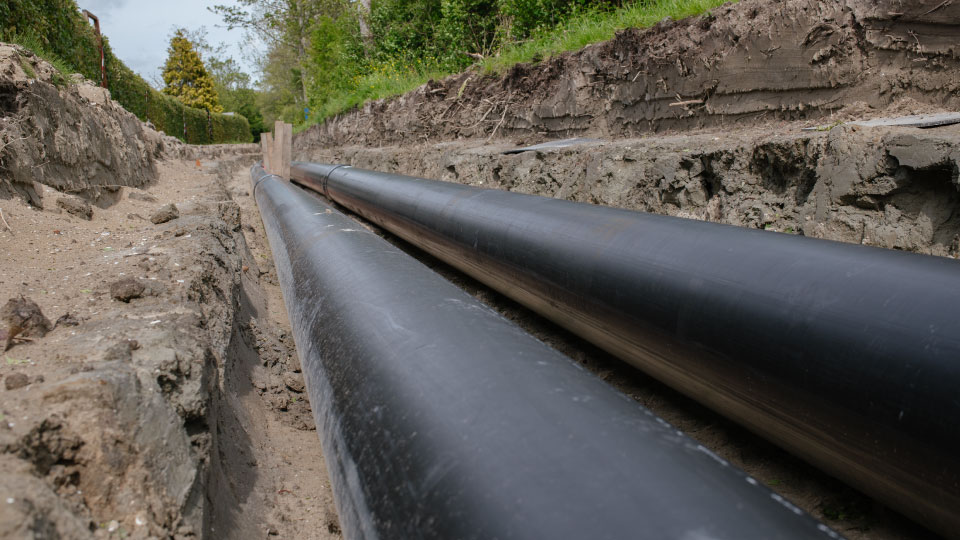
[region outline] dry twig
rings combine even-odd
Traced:
[[[670,103],[669,106],[672,107],[678,106],[687,107],[694,105],[702,105],[705,101],[701,99],[694,99],[696,100],[677,101],[679,102]]]
[[[509,101],[504,101],[504,110],[500,120],[486,140],[487,143],[493,138],[499,128],[503,123],[509,107]]]
[[[953,2],[953,0],[944,0],[943,2],[931,9],[927,11],[922,14],[923,16],[928,15],[940,9],[950,6]]]

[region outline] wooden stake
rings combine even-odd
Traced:
[[[271,174],[277,175],[282,177],[282,158],[283,154],[282,149],[283,146],[284,122],[276,119],[273,132],[273,139],[274,149],[272,155],[273,170]]]
[[[264,170],[269,174],[273,174],[273,162],[274,142],[272,134],[268,132],[261,133],[261,140],[263,151],[263,156]]]
[[[278,175],[286,179],[290,179],[290,173],[292,157],[292,124],[286,123],[283,126],[283,136],[281,142],[281,147],[279,169]]]

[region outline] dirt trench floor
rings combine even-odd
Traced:
[[[48,190],[42,210],[17,199],[0,200],[0,301],[3,317],[0,359],[0,538],[339,538],[340,533],[327,475],[269,251],[249,188],[249,156],[229,156],[216,160],[160,161],[158,181],[142,190],[125,187],[101,207],[78,201],[57,204],[58,193]],[[21,332],[11,331],[17,312],[28,316]]]

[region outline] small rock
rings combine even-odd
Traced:
[[[179,211],[173,203],[165,205],[152,214],[150,218],[151,222],[155,224],[161,224],[170,221],[179,217]]]
[[[110,294],[113,299],[127,303],[132,299],[142,297],[146,289],[145,285],[137,279],[132,277],[127,277],[115,282],[110,285]]]
[[[89,203],[78,198],[72,197],[61,197],[57,199],[57,205],[68,213],[86,220],[91,220],[93,213],[92,208]]]
[[[22,373],[13,373],[6,376],[4,383],[6,390],[15,390],[27,386],[30,382],[28,376]]]
[[[305,389],[305,385],[302,374],[290,372],[283,373],[283,381],[286,387],[295,392],[302,393]]]
[[[21,295],[17,298],[11,298],[0,310],[0,320],[6,324],[6,350],[12,346],[12,342],[17,336],[30,337],[44,337],[52,328],[52,324],[43,314],[39,306],[33,301]]]
[[[137,200],[147,202],[157,202],[157,198],[151,194],[143,191],[130,191],[128,194],[128,199]]]

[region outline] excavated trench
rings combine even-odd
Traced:
[[[52,72],[17,48],[1,47],[0,86],[0,204],[12,230],[0,229],[0,242],[13,262],[0,265],[2,301],[24,293],[53,319],[71,314],[45,337],[18,344],[6,353],[0,374],[9,384],[0,396],[0,459],[5,471],[0,486],[15,502],[0,506],[0,534],[78,537],[339,537],[338,521],[270,252],[249,187],[250,156],[231,158],[232,149],[190,149],[148,130],[89,84],[57,90],[53,84],[28,81],[20,64],[27,57],[34,71],[49,79]],[[332,163],[736,225],[955,258],[960,254],[960,126],[929,129],[835,125],[840,121],[949,110],[958,106],[956,28],[960,5],[930,0],[906,4],[897,0],[835,2],[746,0],[690,21],[666,22],[647,32],[625,31],[614,40],[496,76],[470,72],[426,85],[405,97],[373,103],[296,137],[294,159]],[[390,234],[382,236],[849,538],[921,538],[930,532]],[[522,144],[575,135],[602,139],[565,148],[502,154]],[[119,302],[110,287],[130,275],[148,285],[141,296]],[[144,218],[169,201],[178,204],[181,216],[156,226]],[[771,66],[788,66],[791,77],[771,77]]]

